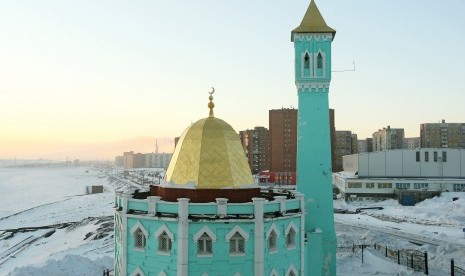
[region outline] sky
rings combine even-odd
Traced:
[[[208,116],[208,91],[215,87],[215,116],[227,121],[237,131],[260,126],[268,127],[268,110],[297,106],[297,96],[294,81],[294,52],[289,33],[298,26],[309,4],[309,0],[279,1],[251,0],[221,1],[216,0],[182,1],[177,0],[117,1],[0,0],[0,159],[22,158],[73,159],[112,159],[124,151],[153,152],[158,138],[159,151],[172,152],[175,138],[193,122]],[[337,130],[351,130],[361,138],[371,137],[372,133],[383,127],[404,128],[406,137],[419,136],[420,123],[433,123],[444,119],[448,122],[465,122],[465,39],[463,35],[465,0],[438,1],[430,0],[390,1],[356,0],[318,0],[317,4],[328,25],[337,30],[332,46],[332,70],[351,70],[355,62],[355,72],[333,72],[329,95],[330,107],[335,109]]]

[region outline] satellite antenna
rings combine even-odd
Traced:
[[[356,71],[355,62],[354,60],[353,62],[353,67],[352,69],[336,70],[330,72],[334,72],[337,73],[344,72],[354,72]]]

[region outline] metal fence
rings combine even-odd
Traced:
[[[465,276],[465,270],[459,267],[455,266],[454,260],[452,258],[451,260],[451,276]]]
[[[415,250],[408,249],[404,249],[400,250],[390,249],[385,245],[375,244],[374,247],[375,249],[384,254],[384,256],[399,264],[413,269],[414,271],[423,272],[427,275],[429,274],[428,269],[428,259],[427,252],[423,252]]]

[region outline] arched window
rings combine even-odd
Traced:
[[[211,255],[212,253],[212,240],[210,236],[207,233],[203,233],[200,237],[197,242],[197,254],[200,255]]]
[[[129,275],[132,276],[145,276],[145,275],[142,270],[138,267]]]
[[[287,271],[285,275],[288,276],[296,276],[298,275],[298,271],[297,270],[294,266],[295,265],[291,264]]]
[[[194,236],[194,240],[197,244],[197,255],[200,256],[207,257],[211,257],[213,253],[213,244],[216,240],[216,236],[207,226],[203,226]]]
[[[286,242],[287,248],[292,248],[296,246],[296,233],[294,229],[292,227],[287,234],[286,237]]]
[[[277,251],[277,235],[275,231],[272,231],[269,236],[268,239],[268,245],[269,251]]]
[[[146,244],[146,239],[144,234],[139,228],[134,234],[134,246],[135,248],[144,249]]]
[[[240,226],[236,225],[226,236],[226,240],[229,244],[229,253],[232,255],[243,255],[245,254],[245,250],[246,242],[249,238],[249,234],[245,231]]]
[[[148,234],[147,230],[146,230],[139,220],[131,229],[131,231],[130,231],[133,236],[134,244],[134,250],[137,251],[145,251],[146,241]]]
[[[318,53],[317,60],[317,69],[322,69],[323,67],[323,58],[321,53],[322,52]]]
[[[245,240],[239,232],[236,232],[231,238],[229,242],[229,250],[230,254],[244,254],[245,252]]]
[[[158,241],[158,251],[165,252],[170,252],[172,248],[172,242],[170,238],[166,232],[164,232],[159,236]]]
[[[304,69],[309,69],[310,67],[310,58],[308,53],[306,53],[304,57]]]
[[[158,242],[158,253],[163,255],[167,255],[171,254],[172,244],[174,240],[174,236],[167,226],[166,225],[162,225],[155,233],[155,238],[157,238]]]

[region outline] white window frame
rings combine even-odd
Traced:
[[[134,241],[133,247],[134,251],[145,252],[145,249],[147,245],[148,232],[140,221],[139,221],[131,228],[130,233],[132,234]],[[137,247],[136,244],[136,235],[138,231],[142,232],[142,233],[144,236],[144,246],[142,247]]]
[[[295,273],[293,274],[297,276],[299,275],[297,270],[293,264],[291,264],[287,271],[285,275],[287,276],[291,276],[291,273]]]
[[[268,250],[269,253],[274,253],[278,252],[278,244],[279,230],[275,224],[273,223],[271,227],[269,229],[266,234],[266,238]],[[272,233],[274,233],[276,237],[275,245],[274,247],[270,247],[270,237]]]
[[[197,245],[197,257],[212,257],[214,249],[213,251],[214,244],[216,241],[216,236],[207,226],[203,226],[194,236],[193,235],[194,241]],[[205,233],[210,239],[212,243],[211,246],[211,253],[199,253],[198,249],[199,247],[198,243],[199,241],[204,243],[204,246],[206,246],[206,242],[204,240],[200,241],[201,238]]]
[[[225,239],[227,243],[231,243],[231,240],[237,232],[242,238],[244,242],[244,252],[231,252],[230,247],[229,248],[229,254],[232,256],[245,256],[246,243],[249,239],[249,234],[239,226],[237,225],[226,235]],[[236,247],[238,246],[236,243]]]
[[[139,275],[141,276],[145,276],[145,275],[142,270],[138,267],[129,275],[131,276],[135,276]]]
[[[299,229],[296,224],[292,221],[291,221],[287,227],[285,231],[286,243],[286,248],[289,250],[297,248],[297,234],[299,233]],[[292,245],[288,243],[288,236],[291,230],[291,228],[294,232],[294,244],[292,244]]]
[[[174,236],[173,234],[165,224],[164,224],[154,233],[154,237],[157,239],[158,245],[157,250],[157,254],[162,255],[171,255],[171,253],[174,241]],[[167,233],[165,234],[167,235],[169,240],[170,240],[171,246],[170,250],[162,250],[160,249],[160,245],[163,233]]]
[[[273,268],[272,271],[271,271],[269,276],[279,276],[279,275],[276,270],[276,269]]]

